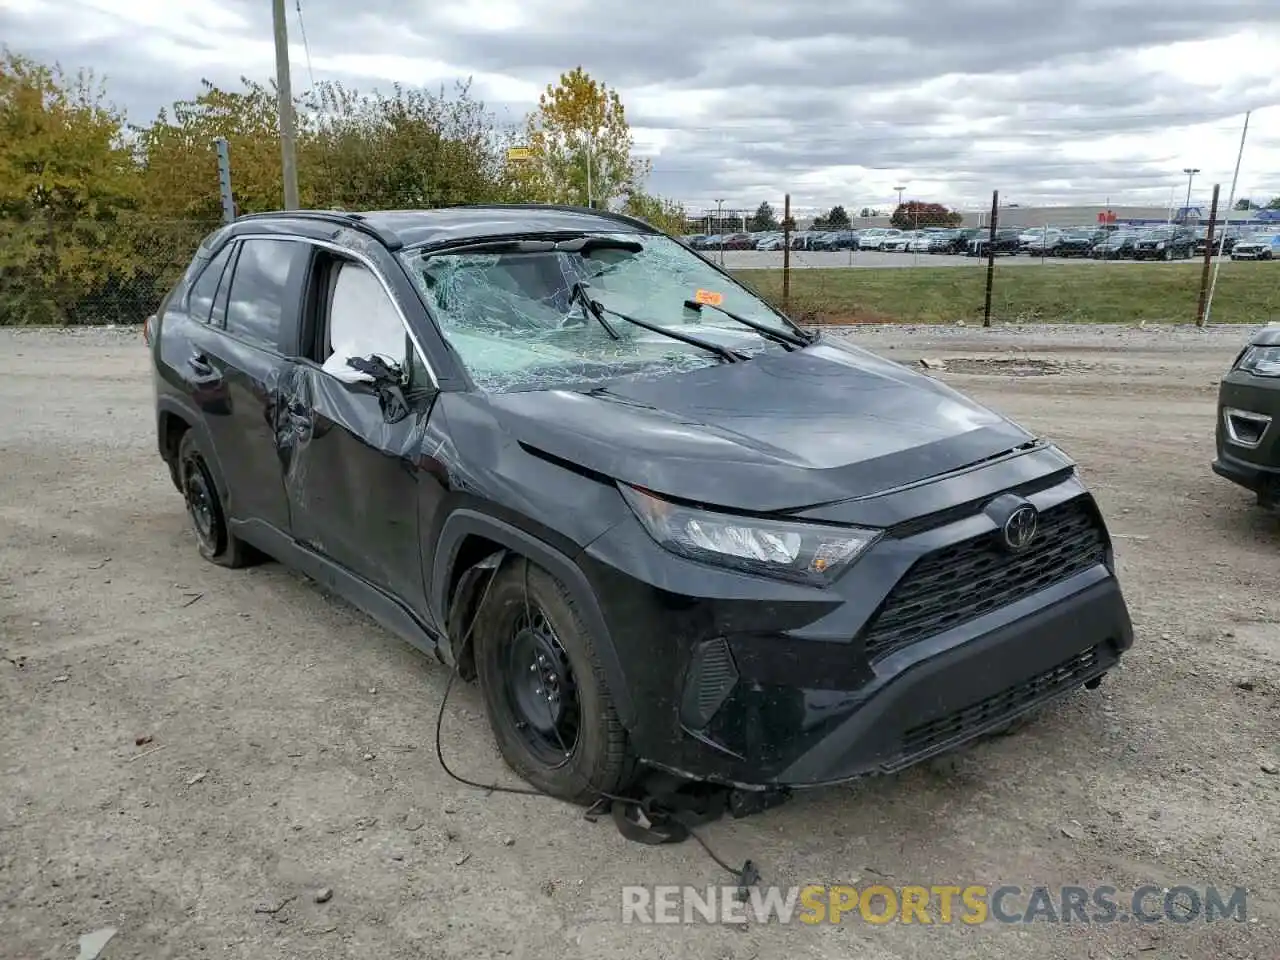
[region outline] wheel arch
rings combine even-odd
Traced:
[[[595,593],[585,574],[574,560],[556,547],[513,525],[474,510],[463,508],[452,513],[444,522],[437,544],[431,571],[428,600],[440,623],[448,624],[455,601],[469,605],[478,589],[479,579],[464,580],[468,573],[479,568],[496,553],[503,551],[524,557],[544,568],[568,589],[578,610],[592,633],[593,645],[606,679],[618,717],[629,730],[634,724],[635,710],[620,659]],[[445,636],[443,643],[448,644],[451,637]]]
[[[177,474],[177,456],[182,437],[190,431],[196,436],[207,466],[213,477],[220,498],[225,506],[228,502],[228,490],[215,447],[201,417],[184,404],[170,397],[160,398],[157,404],[157,437],[160,454],[169,466],[175,486],[179,486]]]

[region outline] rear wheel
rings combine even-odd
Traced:
[[[523,559],[506,565],[496,573],[474,627],[476,669],[490,724],[504,759],[513,770],[537,789],[563,800],[584,805],[625,788],[634,775],[635,765],[625,732],[615,710],[594,649],[595,642],[567,588],[549,573]]]
[[[250,548],[230,532],[221,500],[210,470],[194,434],[189,430],[183,436],[179,445],[177,464],[179,484],[185,499],[188,513],[201,555],[212,563],[231,568],[244,567],[252,561],[253,555]]]

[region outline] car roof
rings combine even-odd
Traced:
[[[353,229],[376,238],[391,249],[413,246],[435,247],[473,239],[501,238],[534,234],[595,232],[657,234],[657,230],[639,219],[605,210],[561,205],[515,204],[457,206],[416,210],[379,210],[359,212],[332,210],[273,211],[242,216],[231,225],[233,235],[271,227],[282,232],[290,231],[311,235],[331,234],[337,229]]]

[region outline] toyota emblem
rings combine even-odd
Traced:
[[[1004,545],[1012,552],[1019,552],[1027,548],[1033,541],[1036,535],[1038,526],[1038,513],[1035,507],[1029,504],[1023,504],[1014,510],[1007,518],[1002,529]]]

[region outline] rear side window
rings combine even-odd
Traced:
[[[228,332],[258,346],[273,350],[278,348],[281,320],[286,308],[285,300],[289,292],[289,276],[296,257],[306,252],[305,244],[292,240],[252,239],[243,241],[232,278],[226,312],[225,327]]]
[[[188,302],[188,311],[191,318],[208,323],[220,280],[231,255],[232,245],[228,244],[209,262],[192,287]]]

